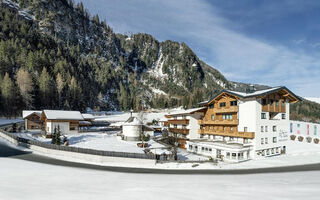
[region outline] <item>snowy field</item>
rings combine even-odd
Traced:
[[[320,175],[320,171],[300,172],[259,174],[233,175],[178,175],[123,173],[85,169],[50,165],[10,158],[0,158],[0,200],[19,200],[23,199],[34,200],[41,200],[45,199],[50,200],[58,199],[79,200],[85,200],[89,199],[100,200],[110,199],[115,200],[128,199],[132,200],[151,199],[157,200],[164,199],[168,200],[181,199],[190,200],[199,199],[240,200],[238,199],[255,200],[268,200],[272,199],[287,200],[319,200]]]

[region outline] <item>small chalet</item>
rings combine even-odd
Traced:
[[[24,110],[23,113],[23,118],[25,121],[25,130],[30,131],[39,131],[40,133],[42,126],[42,124],[40,119],[42,111]]]
[[[84,120],[79,122],[79,126],[82,127],[87,127],[92,126],[94,119],[95,119],[93,115],[91,114],[82,114],[82,116]]]
[[[64,134],[71,134],[78,133],[79,127],[79,123],[80,121],[84,121],[84,119],[82,115],[79,111],[73,111],[53,110],[43,110],[40,118],[44,125],[44,128],[47,134],[50,135],[54,132],[54,127],[59,127],[61,132]]]

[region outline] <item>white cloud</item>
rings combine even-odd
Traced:
[[[253,82],[272,85],[286,85],[300,96],[315,96],[313,92],[317,91],[320,97],[320,85],[319,81],[320,73],[320,60],[318,56],[313,56],[303,52],[298,52],[281,45],[255,39],[229,29],[231,22],[218,15],[217,9],[210,4],[203,0],[164,0],[160,1],[154,0],[124,0],[118,1],[104,0],[85,0],[84,2],[87,7],[107,19],[107,23],[114,27],[115,31],[124,33],[130,31],[134,33],[139,32],[144,32],[149,33],[161,40],[171,39],[172,40],[185,41],[197,54],[201,58],[225,74],[227,78],[236,81]],[[267,13],[270,8],[266,8]]]

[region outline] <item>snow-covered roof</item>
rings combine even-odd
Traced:
[[[79,124],[82,125],[91,125],[92,123],[88,121],[79,121]]]
[[[22,115],[24,119],[29,116],[33,114],[35,114],[39,116],[41,115],[42,111],[32,110],[23,110],[23,111]]]
[[[275,87],[267,89],[261,90],[256,91],[248,93],[243,92],[239,92],[230,90],[225,90],[225,91],[236,94],[243,97],[248,97],[255,96],[270,92],[281,88],[280,85],[279,87]]]
[[[296,102],[300,100],[301,100],[301,98],[297,96],[287,88],[284,86],[277,86],[279,87],[275,87],[267,89],[255,91],[249,92],[241,92],[229,90],[223,90],[214,97],[209,101],[207,102],[209,103],[211,102],[223,93],[227,93],[241,98],[247,98],[263,96],[272,93],[284,90],[288,93],[289,93],[289,96],[292,101],[292,102]],[[205,104],[207,104],[206,102]]]
[[[166,117],[159,119],[159,122],[164,122],[168,121],[168,118],[164,118]]]
[[[142,120],[136,117],[130,117],[124,124],[123,122],[123,126],[132,126],[139,125],[143,125],[143,124]]]
[[[82,114],[83,118],[86,120],[88,120],[95,119],[93,115],[91,114]]]
[[[45,110],[43,111],[45,115],[48,120],[84,120],[83,116],[82,115],[79,111],[73,111],[55,110]]]
[[[187,114],[191,114],[195,112],[199,111],[206,108],[207,107],[198,107],[200,108],[195,108],[184,110],[182,110],[167,114],[171,116],[172,115],[178,115]]]

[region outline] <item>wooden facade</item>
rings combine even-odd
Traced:
[[[26,124],[26,129],[29,130],[41,130],[41,129],[43,125],[40,119],[40,116],[35,113],[34,113],[30,115],[25,118],[26,123],[25,126]]]
[[[254,133],[250,133],[240,132],[237,129],[238,123],[239,125],[238,114],[239,109],[238,105],[238,97],[226,93],[222,93],[214,99],[208,103],[208,109],[207,109],[203,119],[198,121],[200,128],[198,133],[202,135],[209,135],[226,136],[233,137],[250,138],[254,138]]]

